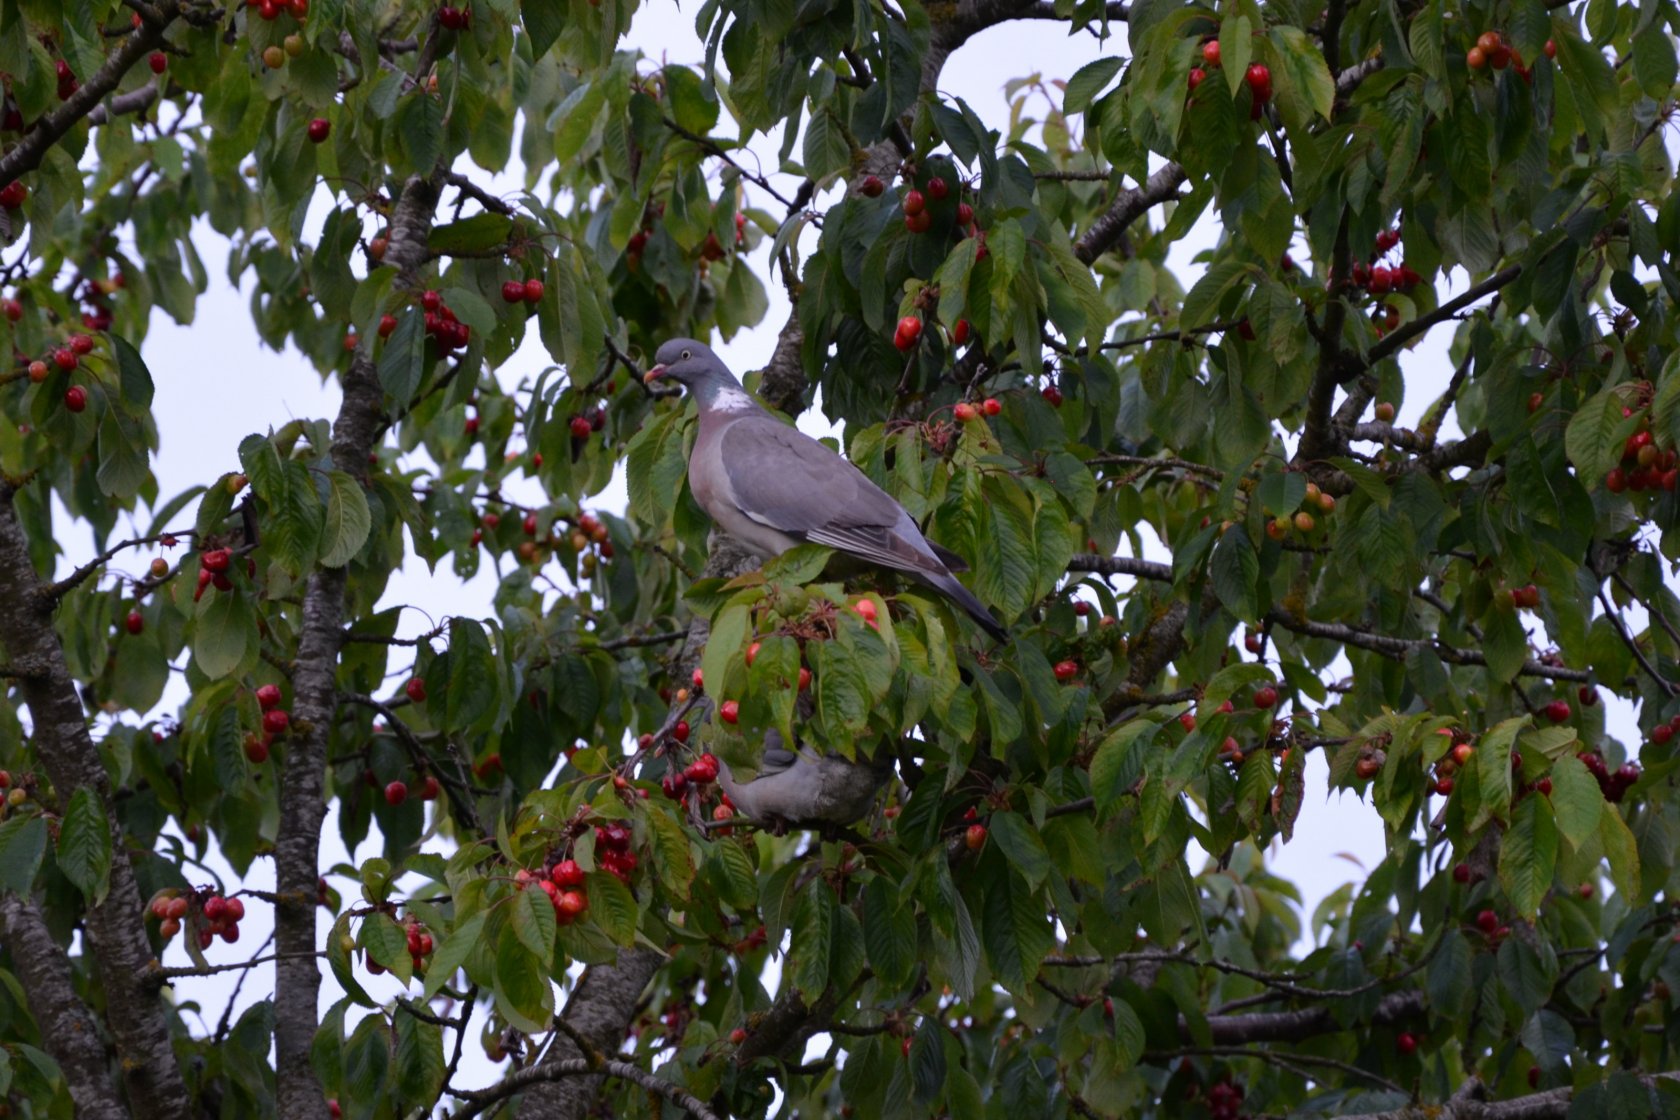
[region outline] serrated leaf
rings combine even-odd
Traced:
[[[428,965],[423,992],[428,1000],[446,985],[477,947],[489,912],[481,910],[472,914],[459,923],[448,935],[434,933],[435,947]]]
[[[1093,797],[1099,817],[1103,817],[1123,803],[1123,796],[1128,790],[1122,787],[1121,776],[1128,770],[1128,760],[1149,746],[1159,728],[1152,720],[1135,718],[1122,724],[1104,740],[1093,757],[1089,769]]]
[[[254,649],[257,641],[255,618],[243,596],[236,591],[223,592],[207,590],[197,606],[193,637],[193,653],[200,669],[206,676],[215,679],[231,673],[243,663],[248,650]]]
[[[43,818],[36,814],[16,816],[0,823],[0,893],[28,895],[45,850],[46,828]]]
[[[1544,797],[1528,797],[1519,802],[1513,814],[1512,826],[1501,840],[1498,864],[1499,879],[1517,915],[1533,920],[1553,880],[1558,852],[1558,832],[1550,804]]]
[[[1600,816],[1607,804],[1598,783],[1580,760],[1572,755],[1557,759],[1550,772],[1553,787],[1550,798],[1560,832],[1573,848],[1579,849],[1597,834]]]
[[[1068,81],[1064,91],[1063,112],[1069,115],[1085,111],[1120,71],[1125,59],[1118,56],[1107,56],[1086,64],[1076,71]]]
[[[357,482],[349,474],[332,470],[329,474],[329,490],[322,542],[321,565],[332,568],[342,567],[350,561],[365,543],[371,529],[372,521],[366,498]]]
[[[534,954],[546,969],[552,965],[557,924],[554,905],[545,891],[536,889],[521,890],[516,896],[511,909],[511,924],[521,943]]]
[[[1259,559],[1247,534],[1239,527],[1234,527],[1219,538],[1211,559],[1209,572],[1213,588],[1221,603],[1239,619],[1254,622],[1258,614],[1257,586],[1259,577]]]
[[[57,865],[83,895],[90,905],[99,905],[107,892],[113,840],[98,794],[86,787],[74,791],[61,823],[56,852]]]
[[[412,959],[408,953],[406,934],[393,918],[381,911],[365,916],[357,937],[357,944],[377,962],[393,972],[405,985],[412,975]]]
[[[1055,867],[1041,838],[1024,817],[1012,811],[994,813],[990,818],[990,834],[1013,865],[1035,890]]]
[[[639,918],[637,904],[628,887],[611,874],[595,873],[588,876],[589,916],[616,944],[627,947],[633,943]]]
[[[688,898],[695,871],[688,835],[674,816],[659,806],[652,806],[646,816],[655,866],[659,873],[661,883],[674,899],[681,901]]]
[[[1646,900],[1646,892],[1642,889],[1640,861],[1636,839],[1619,812],[1606,808],[1599,816],[1599,836],[1617,891],[1627,899],[1630,906],[1642,905]]]
[[[918,963],[916,925],[913,907],[901,904],[894,888],[884,877],[876,876],[870,880],[863,893],[863,935],[869,962],[882,982],[890,988],[901,986],[909,981]]]
[[[815,879],[802,891],[794,912],[788,965],[790,980],[809,1003],[827,987],[835,917],[833,894],[821,879]]]
[[[416,306],[411,306],[398,314],[397,326],[383,344],[377,367],[379,381],[386,395],[400,405],[406,405],[412,398],[422,379],[425,337],[423,312]]]

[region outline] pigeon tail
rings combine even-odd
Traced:
[[[935,575],[924,572],[919,574],[932,586],[960,607],[983,629],[999,643],[1009,642],[1009,632],[983,604],[962,584],[950,574]]]

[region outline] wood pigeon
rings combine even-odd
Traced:
[[[906,509],[850,463],[814,439],[776,419],[747,394],[733,374],[707,346],[692,339],[673,339],[662,345],[644,379],[648,384],[664,378],[685,386],[698,402],[699,430],[689,457],[689,484],[697,501],[719,528],[769,559],[807,541],[915,576],[957,604],[996,640],[1007,641],[1009,632],[952,573],[967,568],[960,557],[928,541]]]
[[[756,820],[802,826],[848,825],[866,816],[878,791],[892,774],[892,759],[851,761],[839,755],[816,754],[797,742],[794,750],[787,750],[779,732],[772,728],[765,731],[763,761],[757,776],[747,782],[738,781],[725,762],[719,763],[718,782],[738,810]]]

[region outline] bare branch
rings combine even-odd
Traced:
[[[491,1088],[480,1091],[458,1091],[455,1095],[470,1103],[452,1114],[452,1120],[464,1120],[479,1115],[511,1095],[534,1085],[556,1082],[567,1078],[612,1076],[629,1081],[678,1105],[700,1120],[721,1120],[705,1103],[678,1085],[660,1078],[630,1063],[616,1060],[605,1060],[597,1066],[584,1058],[570,1058],[533,1065],[513,1073]],[[521,1107],[521,1116],[526,1115],[526,1107]]]
[[[1074,245],[1075,254],[1082,263],[1090,264],[1116,243],[1129,225],[1153,206],[1178,197],[1178,189],[1189,175],[1179,163],[1167,163],[1136,188],[1123,192],[1105,213],[1099,217]]]
[[[1067,570],[1071,572],[1091,572],[1106,575],[1126,575],[1141,579],[1169,582],[1173,580],[1171,565],[1123,556],[1100,556],[1093,554],[1077,554],[1070,560]]]

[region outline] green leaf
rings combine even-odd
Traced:
[[[1269,29],[1268,35],[1276,50],[1277,65],[1273,71],[1280,102],[1296,101],[1318,117],[1328,120],[1334,106],[1335,84],[1323,54],[1302,29],[1279,23]]]
[[[1015,868],[1035,890],[1055,868],[1038,832],[1018,813],[1007,811],[993,814],[990,818],[990,834]]]
[[[1555,870],[1558,851],[1558,832],[1549,801],[1542,797],[1526,797],[1519,802],[1513,814],[1512,827],[1501,840],[1498,864],[1500,882],[1518,915],[1531,920],[1536,917],[1539,907],[1551,885]]]
[[[406,934],[393,918],[380,911],[364,917],[356,943],[375,960],[393,973],[406,985],[412,974],[412,960],[408,952]]]
[[[1185,297],[1179,314],[1180,328],[1186,330],[1213,322],[1218,307],[1230,291],[1245,282],[1249,267],[1241,261],[1225,260],[1211,265]]]
[[[212,679],[229,675],[243,663],[248,653],[256,649],[258,639],[254,614],[239,591],[222,592],[207,588],[196,609],[193,644],[194,657],[201,671]]]
[[[1573,755],[1567,755],[1555,761],[1550,772],[1553,788],[1550,798],[1561,834],[1573,848],[1580,849],[1597,835],[1600,816],[1606,805],[1602,790],[1584,764]]]
[[[1131,763],[1133,759],[1148,748],[1160,726],[1147,718],[1135,717],[1122,724],[1106,737],[1093,757],[1089,768],[1092,792],[1099,817],[1105,817],[1122,805],[1130,784],[1122,779],[1127,773],[1141,770]]]
[[[1063,112],[1069,115],[1085,111],[1120,71],[1125,60],[1115,54],[1095,60],[1081,67],[1068,81],[1064,91]]]
[[[545,969],[552,966],[557,925],[554,905],[546,892],[536,889],[525,889],[516,894],[511,910],[511,924],[518,939],[542,964]]]
[[[879,979],[890,988],[900,987],[910,980],[918,963],[916,922],[913,906],[901,904],[896,891],[888,880],[878,875],[870,880],[863,892],[863,934],[869,962]]]
[[[794,912],[789,964],[792,983],[808,1003],[827,988],[834,921],[834,895],[820,878],[812,881],[801,894]]]
[[[1035,891],[1011,875],[1005,874],[995,878],[986,893],[985,916],[982,926],[988,958],[997,977],[1008,990],[1019,994],[1031,983],[1044,959],[1056,941],[1045,905]]]
[[[514,220],[506,215],[485,211],[460,220],[435,227],[427,238],[427,249],[441,254],[478,253],[498,247],[507,241],[514,228]]]
[[[57,865],[81,892],[91,906],[102,902],[107,891],[112,852],[112,840],[109,826],[97,794],[84,786],[73,793],[60,826],[56,855]]]
[[[480,910],[465,918],[447,935],[434,931],[434,952],[429,962],[424,985],[424,994],[429,1001],[445,985],[450,983],[456,972],[478,946],[489,912]]]
[[[661,883],[675,901],[688,899],[695,871],[689,837],[675,816],[660,806],[652,806],[646,815],[655,867],[659,873]]]
[[[138,408],[146,409],[151,407],[154,394],[154,383],[148,368],[137,350],[125,338],[111,332],[108,336],[118,361],[119,385],[123,400]]]
[[[525,30],[530,40],[532,59],[541,59],[564,31],[566,24],[565,14],[567,6],[564,0],[520,0],[521,15]]]
[[[328,473],[329,489],[320,563],[329,568],[343,567],[361,548],[371,531],[372,519],[366,498],[356,480],[342,471],[332,471]]]
[[[1640,863],[1637,842],[1620,813],[1608,808],[1599,815],[1599,836],[1617,891],[1633,905],[1643,904],[1648,896],[1642,885]]]
[[[394,1070],[400,1096],[406,1102],[428,1103],[435,1099],[442,1086],[446,1068],[443,1050],[443,1032],[440,1026],[416,1018],[404,1009],[393,1015],[396,1039]]]
[[[411,306],[397,315],[398,323],[389,337],[384,341],[377,368],[378,377],[385,394],[401,405],[406,405],[413,397],[422,379],[425,338],[423,312],[416,306]]]
[[[1246,532],[1239,526],[1235,526],[1220,537],[1215,547],[1210,566],[1212,585],[1221,603],[1239,619],[1254,622],[1259,615],[1257,587],[1259,576],[1259,558]]]
[[[494,955],[495,983],[492,989],[497,1010],[517,1029],[530,1033],[539,1033],[547,1029],[554,1011],[553,987],[548,972],[539,958],[528,949],[518,937],[510,924],[503,927],[497,942]]]
[[[686,65],[668,65],[661,72],[672,116],[680,127],[691,133],[703,136],[708,135],[718,122],[720,109],[715,88],[704,82],[696,70]]]
[[[1482,737],[1473,755],[1482,807],[1471,827],[1477,828],[1488,819],[1508,820],[1512,789],[1511,753],[1518,734],[1530,725],[1530,717],[1522,716],[1505,720],[1486,732]]]
[[[39,814],[15,815],[0,824],[0,893],[28,894],[44,853],[46,840],[45,820]]]
[[[636,900],[629,890],[616,876],[605,873],[593,873],[588,876],[587,890],[590,903],[589,916],[618,945],[627,947],[634,942],[639,916]]]

